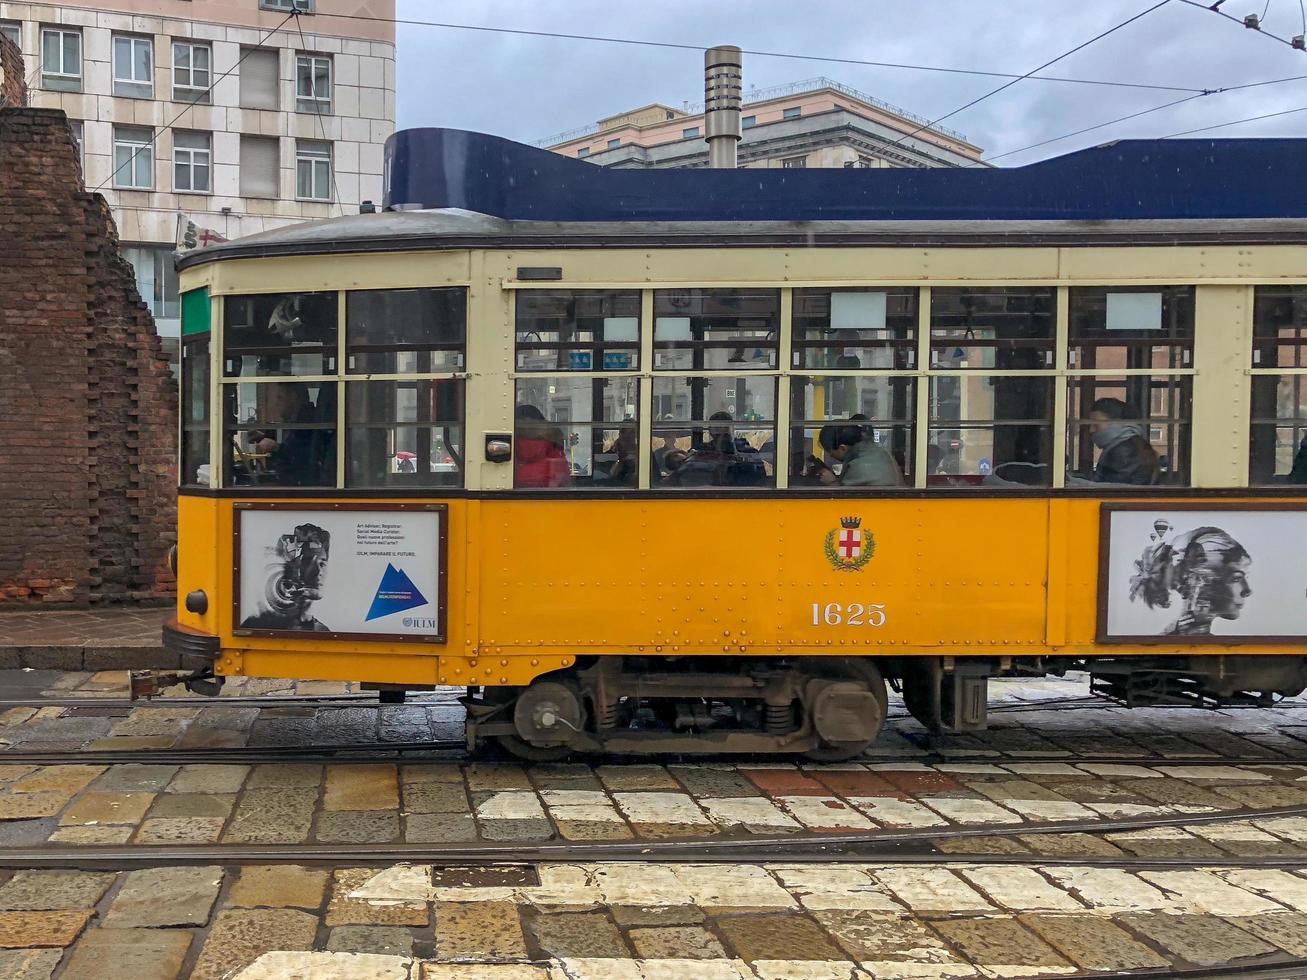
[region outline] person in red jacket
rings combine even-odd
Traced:
[[[564,452],[562,431],[547,422],[539,409],[532,405],[522,404],[516,408],[516,445],[514,451],[514,485],[518,488],[553,488],[567,485],[571,480],[570,469]]]

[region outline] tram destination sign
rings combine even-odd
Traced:
[[[267,635],[312,634],[316,637],[425,642],[444,642],[446,623],[447,513],[446,505],[326,505],[238,503],[235,510],[234,573],[234,634]]]
[[[1103,504],[1101,515],[1098,603],[1098,641],[1104,643],[1192,644],[1213,643],[1240,644],[1307,642],[1307,564],[1302,557],[1302,542],[1307,540],[1307,505],[1269,503]]]

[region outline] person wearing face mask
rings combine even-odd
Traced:
[[[1146,437],[1144,426],[1140,422],[1128,421],[1130,410],[1126,403],[1117,398],[1105,397],[1094,401],[1089,414],[1091,437],[1100,454],[1092,475],[1094,482],[1134,485],[1151,485],[1157,483],[1160,475],[1158,457]]]

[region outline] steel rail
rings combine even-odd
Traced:
[[[344,846],[318,843],[258,845],[111,845],[15,847],[0,848],[0,868],[71,867],[143,867],[173,864],[242,863],[411,863],[453,865],[473,863],[583,863],[651,860],[672,863],[865,862],[956,864],[990,863],[1126,867],[1234,867],[1307,868],[1307,854],[1285,855],[1162,858],[1134,855],[965,854],[939,852],[936,842],[975,838],[1046,836],[1089,832],[1099,834],[1172,826],[1189,827],[1230,822],[1304,816],[1307,805],[1195,814],[1165,814],[1097,821],[1051,821],[1035,824],[822,833],[752,835],[747,838],[696,836],[647,840],[587,842],[565,841],[532,844],[487,842],[444,844],[393,843]],[[894,850],[912,844],[931,850]]]
[[[383,763],[395,760],[382,757],[390,753],[439,755],[440,761],[448,761],[449,752],[463,752],[463,761],[502,762],[503,755],[477,757],[467,753],[465,739],[435,739],[419,741],[384,741],[296,746],[253,746],[55,751],[0,749],[0,764],[24,764],[42,766],[85,764],[263,763],[341,760],[344,756],[358,757],[351,761]],[[850,761],[868,765],[914,764],[936,766],[1052,764],[1208,768],[1224,767],[1250,768],[1307,767],[1307,742],[1304,757],[1268,756],[1228,757],[1216,756],[1078,755],[1073,751],[1011,754],[1000,750],[962,749],[956,754],[926,751],[919,754],[866,754]],[[577,753],[574,760],[639,760],[661,763],[691,760],[700,762],[727,761],[744,770],[759,762],[771,763],[790,758],[782,754],[706,754],[666,753],[634,756],[629,754]],[[506,761],[530,767],[529,761],[508,757]],[[822,764],[814,762],[811,767],[820,771]],[[802,758],[792,760],[805,766]]]
[[[458,703],[454,697],[434,698],[411,698],[400,704],[384,704],[379,701],[376,692],[333,695],[241,695],[209,697],[199,696],[182,697],[172,696],[133,699],[125,697],[77,697],[0,699],[0,710],[12,708],[82,708],[89,707],[112,708],[150,708],[251,706],[262,707],[279,707],[344,703],[383,708],[394,707],[444,705]]]

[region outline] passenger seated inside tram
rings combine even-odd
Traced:
[[[693,487],[708,486],[761,486],[767,483],[767,471],[759,453],[742,438],[738,439],[733,435],[732,416],[726,412],[716,412],[709,419],[708,438],[695,448],[669,473],[663,482],[671,486]]]
[[[570,470],[564,449],[564,438],[561,430],[547,421],[539,409],[529,404],[520,404],[515,411],[514,485],[518,488],[552,488],[567,485],[571,480]]]
[[[809,460],[809,474],[814,476],[824,485],[857,486],[902,486],[904,482],[901,470],[891,454],[875,441],[869,428],[861,423],[868,421],[865,416],[854,415],[847,422],[827,424],[820,431],[819,442],[825,452],[842,466],[838,474],[826,463],[811,456]]]
[[[1146,430],[1142,422],[1133,420],[1134,413],[1124,401],[1110,396],[1094,401],[1089,412],[1091,437],[1100,454],[1092,473],[1093,482],[1138,485],[1152,485],[1159,482],[1160,468],[1158,457],[1146,436]]]
[[[604,449],[604,453],[615,457],[605,476],[608,481],[634,487],[638,479],[638,435],[633,427],[622,428],[610,444]]]

